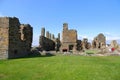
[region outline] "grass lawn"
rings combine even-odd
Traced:
[[[94,54],[98,53],[98,50],[86,50],[85,53],[90,54]]]
[[[68,56],[58,55],[59,56],[43,57],[25,58],[18,59],[4,60],[0,60],[0,80],[120,80],[120,57],[118,56],[100,57],[81,56],[77,56],[73,55]]]

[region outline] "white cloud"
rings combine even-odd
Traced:
[[[87,38],[87,36],[85,35],[80,35],[77,37],[81,39],[82,38]]]
[[[78,39],[83,40],[83,38],[87,38],[90,42],[92,41],[94,37],[92,36],[82,35],[78,35]]]
[[[106,36],[106,40],[120,40],[120,35],[110,34],[112,33],[107,32],[103,34]]]
[[[109,36],[106,36],[106,40],[120,40],[120,36],[111,36],[113,37]]]
[[[102,33],[105,35],[107,41],[116,40],[120,40],[120,35],[117,35],[107,32]],[[96,33],[96,36],[92,36],[91,34],[91,36],[85,35],[78,35],[78,39],[82,40],[84,38],[88,38],[89,41],[92,41],[94,38],[95,37],[98,35]]]
[[[108,32],[105,32],[104,34],[108,35],[112,35]]]

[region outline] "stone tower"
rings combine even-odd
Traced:
[[[11,18],[13,17],[1,17],[0,20],[0,59],[5,59],[12,58],[23,57],[29,54],[30,52],[32,40],[32,35],[33,35],[32,31],[33,31],[32,27],[28,24],[20,24],[19,19],[15,17]]]
[[[65,23],[63,25],[62,38],[62,40],[61,51],[76,51],[77,49],[77,31],[72,29],[70,30],[68,30],[68,25],[69,24]]]
[[[69,30],[68,29],[68,23],[63,23],[63,31]]]
[[[60,33],[58,33],[58,38],[60,41]]]
[[[41,28],[41,36],[45,36],[45,28]]]
[[[49,31],[47,31],[46,34],[46,38],[49,38]]]

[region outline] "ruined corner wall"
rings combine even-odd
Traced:
[[[13,18],[9,17],[2,17],[4,18],[0,18],[0,24],[2,31],[6,31],[8,33],[5,33],[4,37],[6,36],[8,37],[4,39],[7,41],[0,41],[0,43],[5,43],[7,43],[2,45],[7,47],[8,48],[4,48],[7,50],[4,50],[1,48],[4,52],[5,53],[0,53],[0,54],[5,55],[6,53],[6,56],[2,57],[2,59],[11,58],[23,57],[27,55],[28,55],[28,54],[30,51],[32,40],[32,27],[29,25],[21,25],[18,18],[14,17]],[[1,47],[2,44],[0,44]],[[7,29],[4,29],[5,28]]]

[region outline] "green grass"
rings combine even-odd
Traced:
[[[86,50],[85,53],[90,54],[95,54],[99,51],[97,50]]]
[[[81,56],[69,55],[71,56],[64,56],[60,55],[58,56],[44,57],[26,58],[17,59],[5,60],[0,60],[0,80],[120,80],[120,57],[118,56],[100,57]]]

